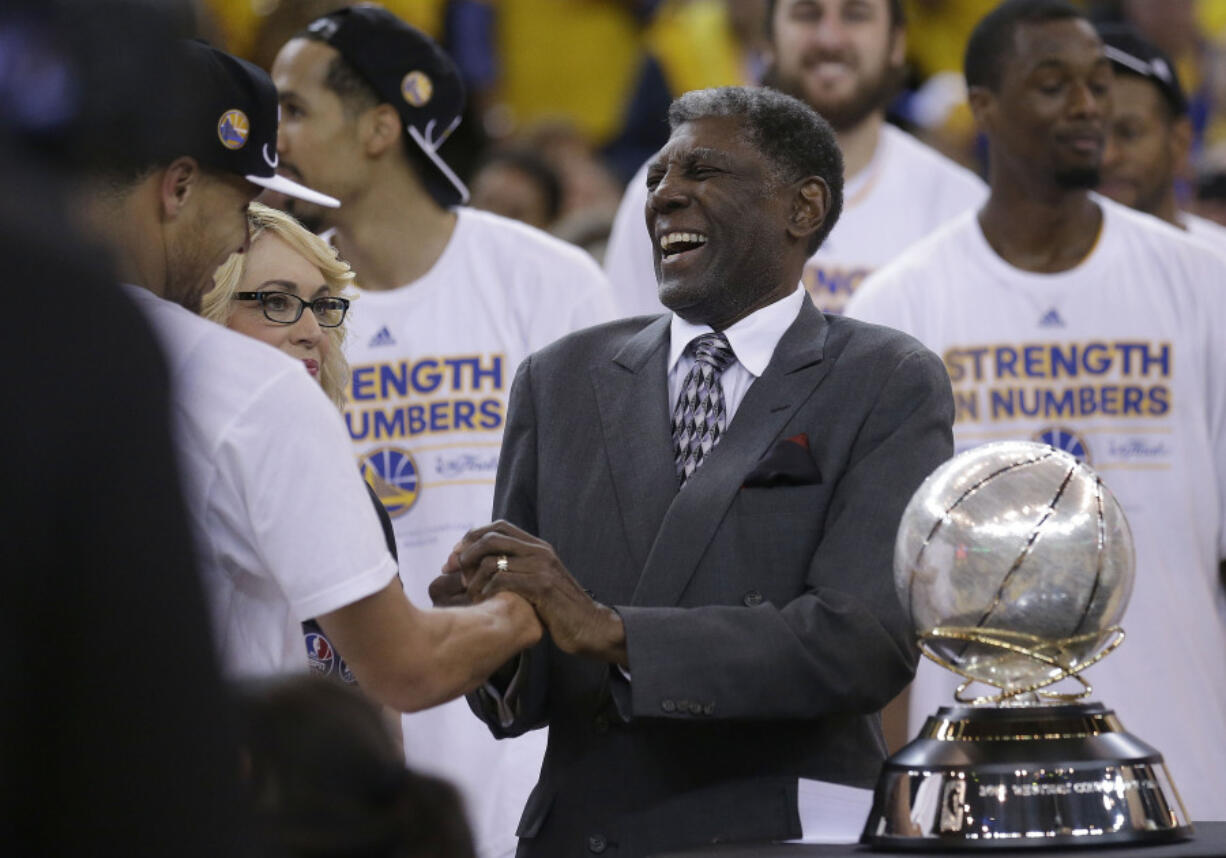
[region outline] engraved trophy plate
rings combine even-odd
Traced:
[[[1124,638],[1118,623],[1132,589],[1134,562],[1131,534],[1119,504],[1093,471],[1067,454],[1036,442],[1004,442],[978,447],[944,463],[920,486],[904,513],[895,547],[895,582],[901,601],[911,616],[923,654],[965,679],[955,697],[965,705],[944,707],[928,719],[919,736],[885,762],[861,841],[880,850],[971,850],[1181,839],[1193,829],[1158,751],[1125,731],[1111,709],[1082,701],[1092,689],[1080,672],[1111,652]],[[1052,692],[1049,687],[1067,678],[1081,683],[1077,694]],[[972,682],[997,689],[986,697],[967,694]]]

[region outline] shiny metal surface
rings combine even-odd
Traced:
[[[931,851],[1037,847],[1179,839],[1192,833],[1190,822],[1158,751],[1125,731],[1116,715],[1097,703],[1066,703],[1091,691],[1080,672],[1116,647],[1124,634],[1117,624],[1131,594],[1134,571],[1133,540],[1121,508],[1096,474],[1067,454],[1038,443],[1005,442],[975,448],[944,463],[919,487],[904,513],[896,543],[894,582],[926,655],[965,678],[960,695],[975,681],[999,690],[974,699],[1003,705],[942,707],[927,723],[917,738],[885,762],[862,839],[877,849]],[[1084,686],[1080,694],[1052,694],[1046,686],[1071,676]]]
[[[1001,689],[994,699],[1005,700],[1078,672],[1121,637],[1117,625],[1133,587],[1134,561],[1131,533],[1118,502],[1094,472],[1068,454],[1045,445],[1028,442],[1003,442],[979,446],[944,463],[920,486],[903,514],[896,542],[894,581],[901,601],[907,609],[927,655],[965,677]]]
[[[1098,704],[1028,708],[944,707],[930,719],[919,737],[886,762],[862,839],[877,849],[919,851],[1051,847],[1078,844],[1172,840],[1189,836],[1193,829],[1158,751],[1124,731],[1114,713]]]

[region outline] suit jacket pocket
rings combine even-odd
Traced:
[[[733,603],[754,604],[766,600],[781,608],[804,590],[810,563],[822,536],[827,503],[829,499],[829,487],[823,484],[803,486],[779,486],[741,489],[734,504],[732,521],[723,529],[729,539],[723,543],[733,562],[732,567],[743,570],[743,578],[729,583],[746,591],[732,593]]]
[[[783,485],[742,487],[737,494],[736,507],[741,514],[751,516],[770,516],[786,518],[802,518],[820,521],[824,518],[824,510],[828,499],[829,487],[821,483],[806,485]]]

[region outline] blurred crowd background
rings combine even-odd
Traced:
[[[443,152],[473,189],[474,205],[526,221],[585,247],[599,259],[625,182],[667,138],[666,109],[671,99],[690,89],[758,82],[766,63],[765,0],[387,0],[382,5],[436,38],[458,62],[469,89],[468,117]],[[1088,0],[1079,4],[1097,20],[1129,21],[1174,59],[1190,102],[1196,143],[1179,179],[1184,208],[1226,223],[1226,0]],[[904,0],[909,66],[905,85],[889,110],[889,119],[968,167],[982,172],[982,148],[972,128],[961,72],[964,44],[975,23],[995,4],[994,0]],[[198,30],[208,41],[268,69],[282,44],[315,17],[347,3],[342,0],[195,0]]]

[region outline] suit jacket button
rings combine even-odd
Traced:
[[[749,590],[743,597],[743,605],[750,607],[755,607],[760,605],[763,603],[764,599],[763,595],[757,590]]]
[[[702,707],[702,713],[706,715],[713,715],[715,710],[715,706],[714,702],[709,702]]]
[[[593,853],[598,854],[603,853],[607,847],[607,840],[602,834],[594,834],[588,838],[588,850]]]
[[[666,713],[673,713],[676,709],[676,703],[670,699],[664,699],[661,703],[662,710]]]

